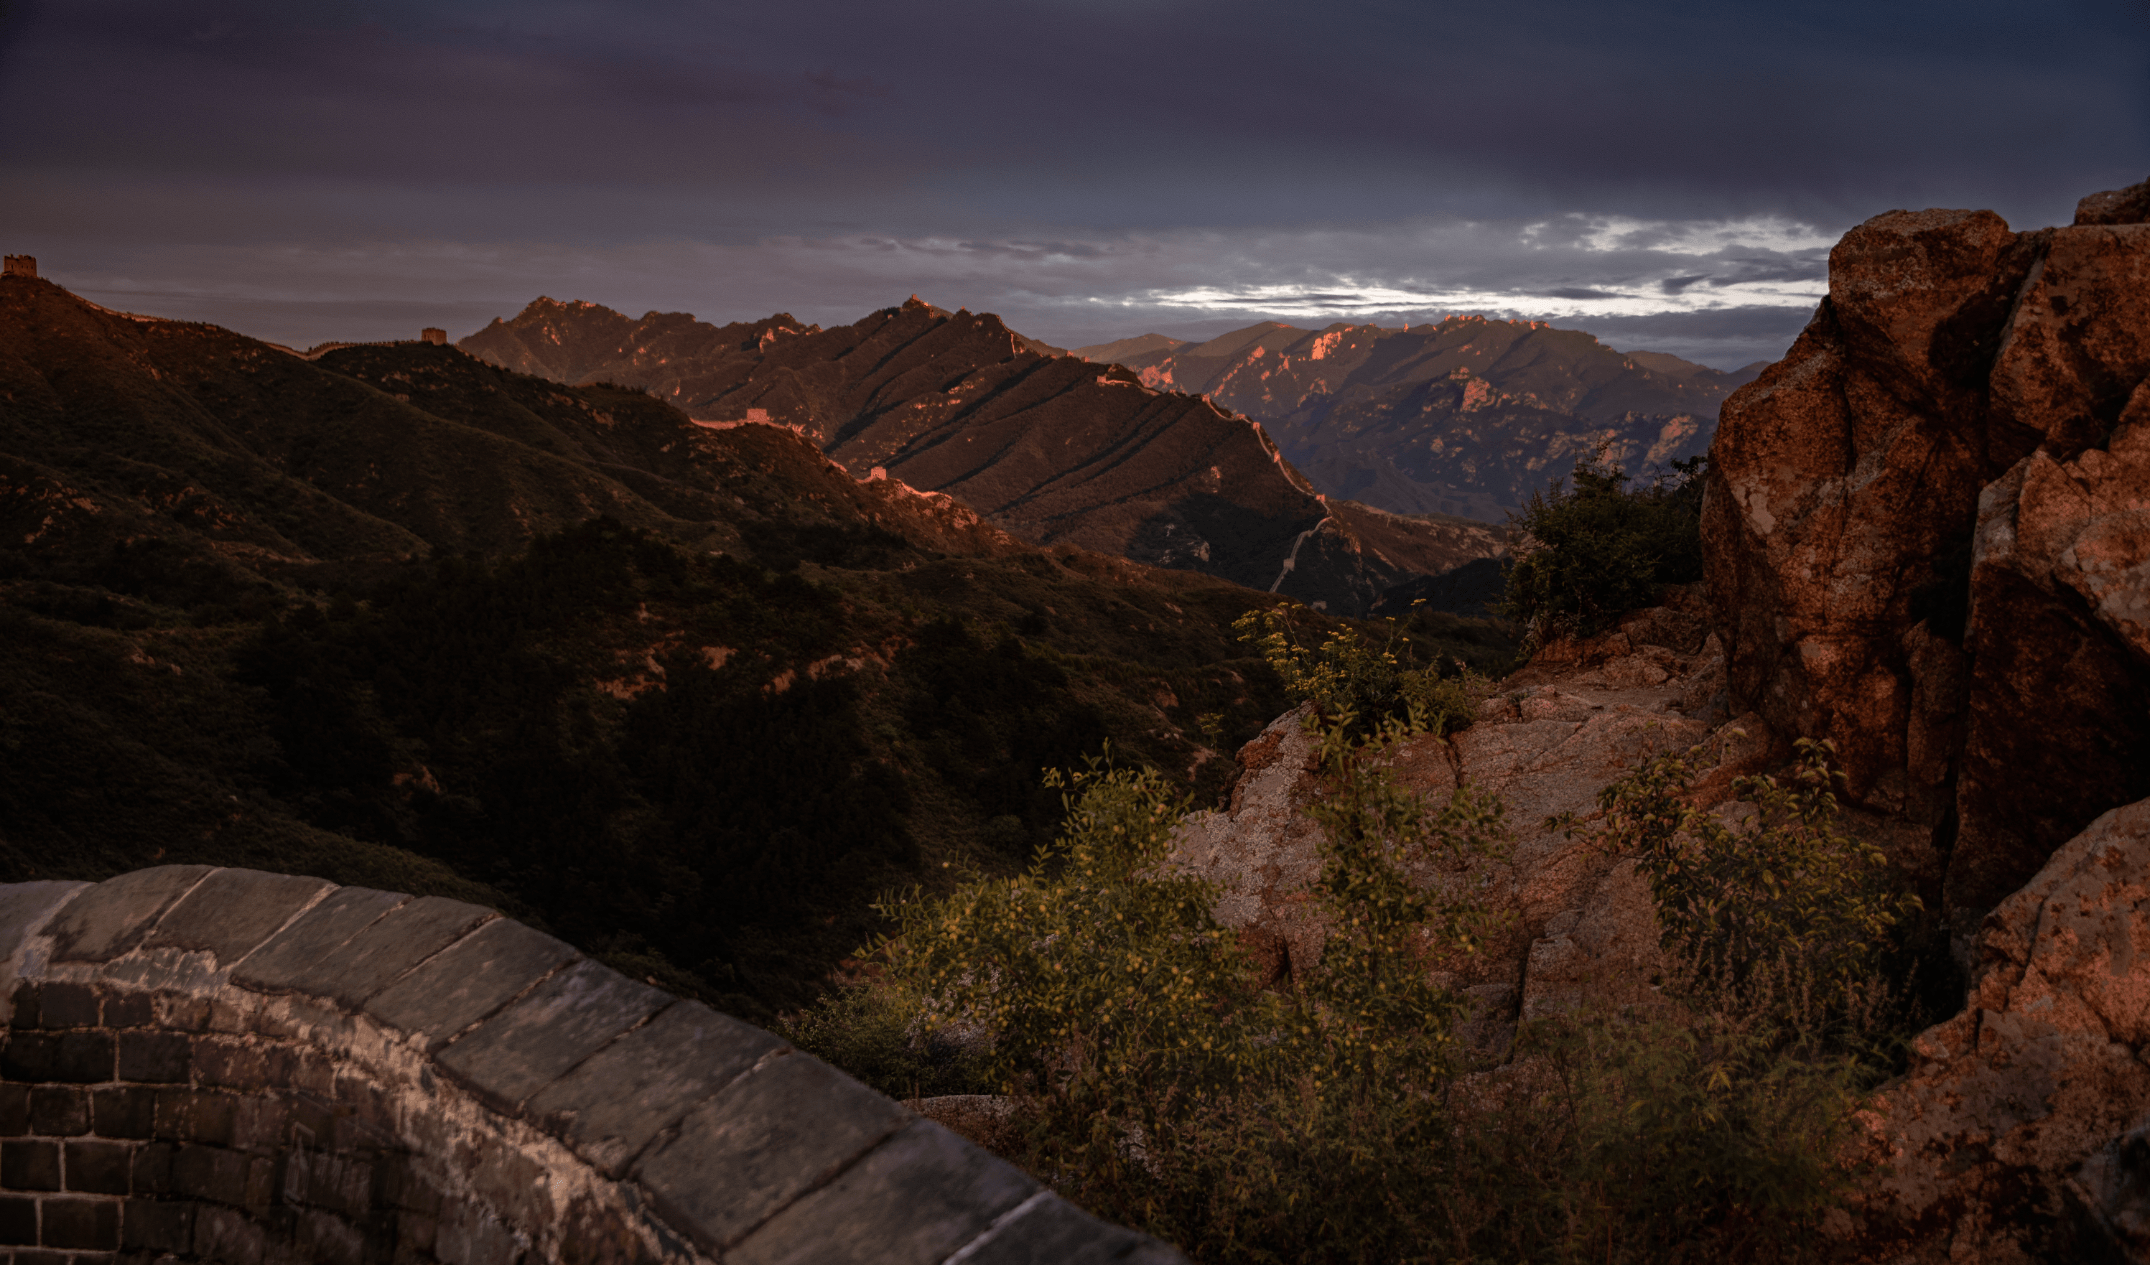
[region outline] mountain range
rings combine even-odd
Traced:
[[[1282,452],[1323,493],[1407,514],[1448,513],[1499,521],[1576,464],[1599,453],[1637,475],[1707,451],[1722,401],[1764,368],[1761,362],[1727,373],[1654,351],[1618,352],[1580,331],[1556,329],[1544,322],[1454,316],[1437,323],[1399,329],[1337,323],[1316,332],[1267,321],[1196,344],[1155,334],[1076,349],[1076,355],[1129,368],[1146,387],[1193,393],[1260,422]]]
[[[783,425],[708,426],[632,386],[559,384],[419,341],[296,352],[215,327],[111,312],[34,277],[0,277],[0,881],[107,875],[160,862],[242,865],[477,901],[515,913],[633,973],[752,1015],[801,1002],[875,928],[871,893],[1014,865],[1056,827],[1061,805],[1039,776],[1099,753],[1160,769],[1206,803],[1231,783],[1231,753],[1285,705],[1275,674],[1236,637],[1234,619],[1274,598],[1215,578],[1009,535],[946,495],[851,474]],[[1498,668],[1514,645],[1502,627],[1421,612],[1403,626],[1423,653]],[[1310,636],[1334,622],[1301,609]]]
[[[620,383],[642,388],[708,426],[760,421],[795,429],[861,480],[882,472],[913,487],[950,495],[1016,537],[1043,545],[1070,544],[1159,566],[1196,571],[1343,613],[1363,613],[1391,588],[1495,556],[1505,546],[1503,529],[1451,515],[1404,516],[1320,493],[1258,425],[1201,396],[1145,383],[1135,371],[1041,348],[989,314],[944,311],[915,298],[851,324],[822,330],[784,315],[718,327],[681,313],[649,313],[637,320],[598,305],[540,298],[510,320],[495,321],[457,346],[493,364],[567,383]]]

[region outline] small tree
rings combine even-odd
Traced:
[[[1672,475],[1635,488],[1622,468],[1603,459],[1602,451],[1597,458],[1574,466],[1572,490],[1557,480],[1548,492],[1534,492],[1521,513],[1510,520],[1523,536],[1507,566],[1507,590],[1501,614],[1526,625],[1529,636],[1541,641],[1561,630],[1593,634],[1621,613],[1654,603],[1664,586],[1701,579],[1700,507],[1706,456],[1672,463]]]

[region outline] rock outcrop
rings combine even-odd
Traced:
[[[1872,1117],[1872,1155],[1881,1168],[1859,1203],[1852,1239],[1862,1259],[1913,1262],[1972,1260],[1987,1263],[2150,1259],[2150,941],[2150,800],[2106,812],[2053,855],[2029,884],[1996,907],[1977,938],[1978,964],[1966,1010],[1916,1039],[1909,1073],[1885,1090]]]
[[[1650,755],[1708,743],[1718,762],[1696,791],[1723,798],[1733,777],[1758,770],[1783,755],[1757,717],[1728,721],[1722,711],[1723,663],[1698,594],[1676,589],[1670,605],[1629,615],[1612,631],[1588,642],[1556,642],[1481,703],[1474,725],[1446,739],[1422,735],[1399,751],[1394,769],[1405,786],[1442,801],[1462,782],[1501,794],[1515,846],[1508,862],[1457,874],[1430,860],[1416,877],[1429,884],[1482,881],[1504,923],[1480,954],[1455,966],[1448,978],[1477,1002],[1472,1034],[1481,1053],[1497,1054],[1518,1021],[1574,1006],[1588,992],[1643,987],[1658,963],[1657,928],[1647,889],[1628,860],[1607,855],[1585,837],[1601,789]],[[1226,808],[1188,817],[1173,854],[1180,864],[1220,886],[1219,918],[1242,931],[1277,985],[1319,961],[1325,930],[1308,890],[1320,872],[1320,829],[1304,810],[1324,792],[1302,709],[1282,717],[1238,753],[1242,772]],[[1547,821],[1571,813],[1587,828],[1573,837]]]
[[[1789,355],[1724,404],[1704,509],[1705,552],[1716,627],[1724,639],[1732,707],[1757,711],[1778,733],[1835,740],[1856,802],[1928,826],[1948,859],[1944,899],[1959,934],[2031,877],[2057,848],[2105,810],[2150,795],[2150,480],[2150,393],[2150,223],[2143,223],[2148,186],[2087,198],[2073,226],[2017,234],[1991,212],[1889,212],[1853,229],[1832,252],[1830,293]]]

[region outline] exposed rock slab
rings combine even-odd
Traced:
[[[1880,1176],[1864,1196],[1855,1236],[1862,1259],[1916,1261],[2150,1260],[2150,984],[2150,799],[2107,812],[2055,853],[2027,886],[1995,907],[1978,936],[1979,965],[1965,1011],[1916,1039],[1910,1072],[1879,1095],[1870,1123]]]

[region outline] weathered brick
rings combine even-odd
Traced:
[[[41,1027],[40,1010],[41,986],[34,981],[25,981],[17,985],[8,1003],[10,1013],[9,1026],[16,1029],[33,1030]]]
[[[410,900],[407,895],[346,886],[329,894],[235,966],[229,979],[236,985],[261,992],[291,991],[299,980],[324,962],[334,962],[348,941],[386,914]]]
[[[0,1049],[0,1077],[15,1083],[50,1081],[56,1079],[53,1072],[57,1059],[59,1037],[55,1034],[17,1030],[7,1033],[4,1049]]]
[[[47,1136],[75,1136],[88,1132],[88,1095],[85,1091],[70,1087],[38,1086],[30,1090],[28,1116],[31,1133]]]
[[[443,1206],[443,1195],[419,1174],[412,1156],[405,1154],[386,1155],[377,1173],[376,1180],[380,1199],[387,1206],[428,1215],[437,1215]]]
[[[28,1110],[29,1087],[21,1084],[0,1084],[0,1137],[15,1137],[29,1132]]]
[[[59,1143],[50,1141],[10,1141],[0,1144],[0,1187],[17,1191],[56,1191],[61,1189],[61,1152]]]
[[[362,1231],[342,1217],[316,1209],[308,1209],[299,1216],[295,1239],[301,1258],[311,1265],[361,1265],[365,1258],[366,1244]]]
[[[156,994],[129,989],[106,993],[103,1003],[103,1025],[112,1028],[132,1028],[153,1026],[158,1023]]]
[[[11,1265],[94,1265],[110,1259],[103,1254],[73,1253],[57,1250],[21,1250],[12,1254]]]
[[[337,1106],[330,1129],[321,1136],[322,1143],[330,1149],[345,1150],[374,1149],[391,1145],[395,1137],[397,1119],[395,1096],[369,1079],[350,1075],[338,1075],[334,1097]]]
[[[325,880],[242,869],[223,869],[203,880],[186,898],[177,903],[145,941],[145,947],[168,947],[212,953],[222,967],[231,965],[262,944],[311,901],[334,886]]]
[[[536,981],[581,956],[570,946],[509,919],[494,919],[433,957],[365,1003],[368,1014],[405,1031],[429,1033],[427,1048],[434,1051],[458,1033],[501,1007]]]
[[[155,1084],[183,1083],[189,1079],[191,1038],[185,1034],[148,1031],[127,1031],[117,1035],[117,1080]]]
[[[129,1251],[168,1252],[186,1256],[192,1252],[192,1234],[196,1209],[191,1202],[148,1201],[137,1199],[127,1204],[122,1215],[122,1248]]]
[[[44,984],[38,993],[38,1027],[50,1030],[98,1027],[101,1022],[101,1000],[95,989],[85,984],[60,982]]]
[[[91,1095],[93,1131],[101,1137],[142,1139],[151,1137],[154,1131],[156,1091],[147,1088],[122,1087],[93,1090]]]
[[[0,1194],[0,1245],[34,1245],[38,1242],[38,1201],[33,1197]]]
[[[245,1153],[220,1147],[184,1144],[178,1148],[172,1162],[171,1185],[174,1192],[187,1198],[238,1206],[247,1206],[261,1201],[250,1198],[253,1158]]]
[[[113,1033],[96,1030],[63,1032],[59,1037],[52,1070],[54,1080],[77,1083],[99,1083],[114,1080],[115,1044]]]
[[[128,951],[137,945],[159,916],[210,872],[210,866],[165,866],[131,872],[81,890],[59,910],[47,927],[54,940],[53,962],[107,961]]]
[[[174,1089],[157,1091],[154,1135],[159,1138],[227,1146],[232,1143],[236,1118],[237,1099],[232,1095],[211,1091]]]
[[[195,1039],[192,1055],[197,1084],[244,1089],[269,1083],[269,1046],[256,1040],[203,1037]]]
[[[442,1050],[437,1059],[497,1108],[510,1111],[607,1043],[673,1000],[668,994],[637,984],[598,963],[586,960],[574,964],[547,979],[527,996]]]
[[[172,1168],[177,1149],[177,1145],[167,1142],[153,1142],[133,1149],[130,1179],[131,1187],[136,1195],[164,1195],[172,1192]]]
[[[966,1265],[1186,1265],[1184,1258],[1166,1245],[1139,1233],[1100,1221],[1056,1195],[1044,1194],[1028,1200],[1018,1215],[993,1228],[987,1237],[963,1248]]]
[[[96,1251],[113,1251],[119,1248],[119,1217],[121,1205],[118,1201],[97,1199],[49,1198],[41,1202],[41,1238],[44,1246]]]
[[[935,1265],[984,1232],[996,1218],[1039,1191],[1037,1183],[1009,1164],[968,1143],[935,1123],[917,1120],[828,1183],[783,1209],[725,1256],[727,1265],[799,1265],[810,1262],[872,1262],[878,1265]]]
[[[511,1233],[495,1219],[468,1202],[458,1202],[445,1209],[437,1230],[435,1252],[444,1265],[514,1265],[521,1252]]]
[[[645,1025],[624,1034],[530,1100],[525,1112],[610,1177],[618,1177],[652,1138],[784,1043],[771,1034],[696,1003],[682,1002],[669,1007]]]
[[[209,1030],[214,1003],[208,998],[176,993],[169,993],[156,996],[156,1015],[150,1023],[168,1030],[195,1033]]]
[[[263,1152],[273,1151],[287,1143],[291,1136],[290,1124],[292,1115],[290,1096],[286,1094],[256,1092],[239,1096],[236,1103],[232,1145],[248,1150]]]
[[[199,1205],[196,1209],[193,1228],[194,1250],[197,1257],[205,1260],[220,1261],[225,1265],[261,1265],[269,1255],[268,1233],[242,1210],[214,1205]]]
[[[70,1140],[65,1145],[65,1185],[67,1190],[80,1193],[124,1195],[129,1193],[132,1152],[135,1148],[125,1143],[100,1141]]]
[[[346,1217],[363,1218],[373,1206],[376,1155],[359,1152],[314,1152],[306,1156],[305,1202],[327,1209]]]
[[[694,1237],[706,1250],[725,1251],[763,1221],[900,1128],[908,1113],[811,1056],[792,1054],[777,1058],[686,1117],[678,1134],[637,1165],[634,1175],[653,1197],[662,1216]]]

